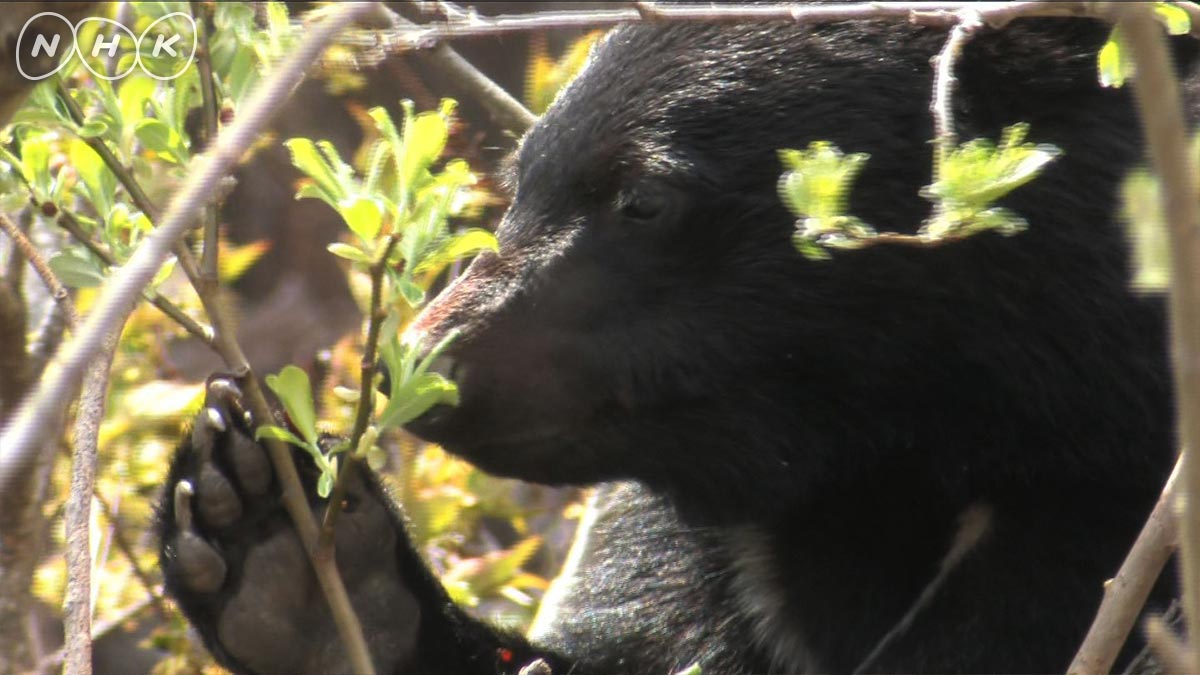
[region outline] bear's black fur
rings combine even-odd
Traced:
[[[959,67],[954,121],[962,138],[997,137],[1004,126],[1028,121],[1034,141],[1055,143],[1065,153],[1038,178],[1003,201],[1031,224],[1013,238],[990,233],[936,247],[877,245],[814,262],[794,252],[791,217],[777,199],[778,149],[824,140],[871,157],[852,194],[851,211],[880,229],[912,232],[930,210],[918,192],[930,179],[932,58],[946,31],[883,21],[800,27],[788,24],[626,26],[611,33],[582,73],[522,142],[514,166],[515,198],[498,231],[500,254],[481,257],[409,329],[431,344],[451,329],[461,330],[447,370],[461,385],[462,405],[427,414],[411,428],[494,473],[548,483],[606,484],[595,497],[594,519],[529,643],[474,622],[448,600],[408,542],[394,506],[371,478],[356,487],[338,558],[382,672],[508,673],[541,656],[558,672],[667,674],[699,661],[705,672],[1045,672],[1065,669],[1116,569],[1160,489],[1174,458],[1170,392],[1161,301],[1128,292],[1128,257],[1116,214],[1119,181],[1143,156],[1131,94],[1098,86],[1094,60],[1109,28],[1089,19],[1019,20],[1003,30],[984,29],[967,45]],[[241,471],[255,451],[230,382],[217,379],[206,411],[175,465],[169,485],[188,479],[220,524],[196,506],[193,530],[181,530],[173,499],[165,502],[163,563],[169,587],[219,658],[239,673],[348,671],[305,560],[273,493],[248,494]],[[1176,49],[1188,71],[1193,54]]]

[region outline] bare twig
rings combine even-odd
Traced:
[[[196,158],[191,171],[156,228],[104,288],[94,308],[56,360],[60,367],[50,369],[0,434],[0,495],[22,480],[22,470],[36,458],[43,429],[50,427],[72,397],[85,370],[101,348],[101,340],[124,321],[134,302],[195,219],[196,212],[205,205],[221,179],[236,164],[304,74],[339,31],[372,6],[367,3],[346,3],[331,9],[323,20],[310,24],[297,48],[266,78],[236,120],[221,133],[212,147]],[[357,673],[374,673],[361,628],[334,564],[321,565],[314,557],[314,568]],[[315,550],[317,527],[310,512],[289,449],[279,443],[268,443],[268,450],[282,486],[282,499],[310,556]],[[244,355],[230,334],[230,325],[214,297],[204,304],[212,312],[217,344],[228,364],[240,375],[250,375]],[[246,377],[244,383],[248,402],[258,420],[269,420],[272,413],[254,377]]]
[[[209,49],[207,17],[200,7],[200,3],[193,1],[190,6],[195,22],[199,43],[199,47],[196,54],[202,99],[203,133],[203,141],[205,146],[211,143],[217,134],[219,116]],[[219,253],[218,230],[218,204],[211,201],[205,210],[203,218],[203,255],[201,263],[201,278],[210,291],[218,282],[218,259]]]
[[[1179,89],[1161,26],[1155,18],[1152,4],[1132,3],[1123,6],[1119,25],[1138,72],[1132,83],[1153,168],[1161,184],[1162,204],[1170,235],[1171,271],[1169,312],[1178,434],[1183,446],[1181,485],[1184,505],[1181,532],[1183,579],[1183,605],[1191,640],[1187,663],[1200,666],[1200,546],[1200,438],[1200,304],[1200,192],[1194,158],[1190,157],[1188,139]]]
[[[51,295],[62,310],[69,328],[73,330],[78,322],[78,316],[68,290],[58,279],[41,253],[15,224],[4,215],[0,213],[0,228],[7,234],[21,254],[30,264],[49,290]]]
[[[133,545],[126,531],[126,525],[112,505],[97,489],[94,493],[95,498],[106,518],[112,527],[113,539],[117,546],[128,561],[130,568],[152,600],[157,613],[165,620],[171,616],[160,590],[152,576],[140,563]]]
[[[938,182],[942,177],[942,167],[946,157],[952,152],[958,142],[954,121],[953,96],[957,80],[954,74],[954,69],[968,40],[982,24],[976,12],[964,12],[963,19],[952,28],[943,48],[935,59],[936,65],[932,99],[930,108],[933,116],[935,133],[934,174],[934,183]]]
[[[1104,596],[1096,616],[1083,642],[1067,670],[1067,674],[1076,675],[1111,672],[1115,661],[1138,618],[1152,589],[1168,559],[1177,547],[1177,524],[1172,512],[1175,496],[1175,487],[1182,465],[1177,463],[1150,515],[1114,578],[1105,585]]]
[[[90,510],[94,491],[98,451],[97,447],[99,427],[104,415],[110,366],[120,333],[119,328],[106,336],[101,355],[91,363],[85,376],[75,422],[71,485],[67,498],[65,514],[67,579],[63,602],[66,658],[64,673],[68,675],[89,675],[91,671],[91,595]]]
[[[340,470],[331,493],[322,523],[317,551],[332,557],[334,526],[342,510],[345,492],[360,459],[357,454],[358,446],[368,426],[373,409],[375,372],[380,331],[386,315],[381,308],[382,286],[389,258],[399,239],[399,235],[393,234],[388,237],[382,252],[370,268],[371,290],[367,320],[367,334],[361,359],[360,396],[357,405],[355,419],[349,440],[349,450],[344,454],[346,461]]]
[[[604,28],[626,23],[669,22],[740,23],[771,20],[791,21],[800,25],[857,20],[909,21],[923,25],[951,27],[961,22],[964,12],[976,15],[985,25],[1000,27],[1017,18],[1030,16],[1049,17],[1109,17],[1109,3],[1057,1],[1031,2],[865,2],[840,5],[813,5],[794,3],[751,5],[662,5],[644,2],[635,7],[614,9],[553,11],[488,17],[472,14],[452,20],[384,31],[370,31],[348,37],[342,42],[370,49],[382,49],[392,52],[431,48],[447,40],[469,37],[498,36],[515,33],[567,28]]]
[[[486,108],[494,120],[505,128],[519,135],[535,123],[537,117],[520,102],[479,70],[449,46],[442,43],[427,54],[431,63],[445,72],[447,81],[463,87]],[[380,3],[378,12],[396,29],[412,29],[418,26],[403,18]],[[471,14],[458,13],[454,16],[466,18]]]
[[[105,621],[95,623],[91,636],[92,643],[138,615],[154,604],[153,598],[148,597],[142,599],[126,608],[122,609],[109,619]],[[40,661],[36,670],[25,675],[38,675],[49,672],[61,665],[66,657],[66,648],[64,647],[47,656]]]

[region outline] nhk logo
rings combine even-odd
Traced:
[[[16,65],[21,75],[29,80],[40,80],[51,76],[66,66],[71,58],[59,58],[63,34],[68,33],[74,36],[69,56],[75,56],[97,78],[111,81],[123,78],[139,67],[148,76],[162,81],[172,80],[182,75],[190,64],[197,47],[196,27],[193,18],[186,12],[176,12],[165,15],[150,23],[138,37],[127,27],[116,21],[102,17],[87,17],[74,24],[62,15],[54,12],[43,12],[33,16],[24,24],[16,42]],[[43,28],[55,19],[60,20],[67,31],[50,31]],[[48,61],[51,65],[49,72],[41,72],[31,66]],[[41,30],[30,31],[31,24],[40,19]],[[107,64],[115,73],[104,72]],[[25,65],[30,65],[34,72],[27,71]]]

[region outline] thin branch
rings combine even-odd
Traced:
[[[941,180],[943,163],[957,145],[953,105],[954,90],[957,83],[954,70],[967,42],[982,24],[977,14],[973,12],[964,12],[963,19],[952,28],[943,48],[935,58],[936,65],[932,99],[930,109],[933,116],[935,133],[934,174],[934,182]]]
[[[518,100],[493,81],[448,45],[442,43],[428,53],[428,59],[435,66],[444,71],[447,81],[463,87],[471,97],[480,102],[498,124],[517,134],[523,134],[538,118]],[[379,12],[392,27],[398,29],[412,29],[418,25],[410,22],[380,3]],[[468,18],[472,15],[451,8],[445,8],[447,15]]]
[[[1104,587],[1104,596],[1095,618],[1084,640],[1067,670],[1069,675],[1112,672],[1113,665],[1130,632],[1136,623],[1153,587],[1170,557],[1177,547],[1177,524],[1173,512],[1176,482],[1181,471],[1181,463],[1177,463],[1151,513],[1117,573]]]
[[[193,166],[155,230],[143,240],[129,260],[105,286],[94,307],[71,340],[60,351],[56,369],[51,367],[0,434],[0,494],[10,491],[24,478],[21,469],[37,456],[43,430],[51,426],[73,396],[85,371],[100,349],[102,339],[124,321],[139,296],[194,221],[197,211],[205,205],[222,177],[231,170],[303,77],[305,72],[338,33],[373,5],[366,3],[345,3],[331,8],[323,19],[307,26],[299,45],[267,76],[237,119],[220,134],[213,146],[194,160]],[[374,672],[360,626],[335,565],[322,565],[314,556],[313,565],[357,674]],[[266,444],[282,486],[282,499],[310,556],[315,552],[317,530],[288,448],[279,443]],[[208,298],[205,309],[218,310],[213,318],[217,344],[227,363],[241,376],[251,375],[243,354],[230,334],[230,325],[213,298]],[[272,413],[254,377],[244,377],[245,392],[253,413],[261,420],[270,419]]]
[[[104,140],[98,136],[80,137],[102,160],[126,190],[135,206],[145,214],[148,219],[157,226],[161,214],[157,205],[151,200],[133,174],[119,159]],[[181,237],[173,243],[173,249],[181,269],[193,285],[201,283],[198,266],[191,251]],[[57,81],[58,95],[65,105],[70,116],[75,124],[82,126],[86,119],[83,111],[71,95],[64,82],[60,77]]]
[[[174,321],[191,335],[210,347],[213,345],[213,333],[211,328],[205,327],[188,315],[177,305],[154,290],[144,290],[143,295],[148,301]],[[76,240],[110,267],[120,266],[118,262],[111,253],[88,236],[76,217],[68,211],[61,210],[56,222]]]
[[[0,228],[7,234],[21,254],[30,264],[49,290],[51,295],[62,310],[69,328],[73,330],[78,323],[79,319],[68,289],[61,283],[41,253],[26,236],[23,231],[6,216],[0,213]]]
[[[393,233],[388,238],[382,252],[370,269],[371,290],[367,320],[367,335],[361,360],[360,397],[357,405],[355,419],[349,441],[349,450],[344,454],[346,460],[340,470],[331,493],[322,523],[318,545],[318,552],[332,557],[334,526],[342,510],[345,492],[360,459],[357,453],[358,446],[368,426],[373,408],[375,386],[374,381],[381,326],[385,318],[381,305],[383,279],[388,266],[388,260],[400,237]]]
[[[111,618],[105,621],[95,623],[91,636],[93,642],[116,629],[154,604],[153,598],[147,597],[121,610]],[[47,656],[39,662],[37,669],[25,675],[38,675],[52,671],[63,663],[66,656],[66,648],[64,647]]]
[[[111,150],[101,137],[93,136],[79,138],[97,153],[127,191],[135,205],[151,220],[155,220],[159,212],[130,171]],[[73,122],[81,127],[85,122],[85,114],[73,97],[62,79],[58,78],[56,83],[58,96],[63,102]]]
[[[628,23],[670,22],[744,23],[771,20],[791,21],[800,25],[857,20],[907,21],[923,25],[951,27],[961,22],[963,12],[977,15],[981,21],[992,27],[1001,27],[1016,18],[1033,16],[1046,17],[1109,17],[1109,3],[1095,2],[865,2],[840,5],[776,4],[754,5],[665,5],[643,2],[634,7],[619,9],[551,11],[519,15],[480,16],[473,13],[451,20],[386,31],[365,31],[342,40],[344,44],[395,52],[431,48],[447,40],[471,37],[492,37],[525,32],[569,28],[602,28]]]
[[[193,1],[190,6],[196,27],[199,45],[196,55],[202,100],[201,108],[203,120],[203,142],[206,147],[216,136],[218,129],[219,113],[214,84],[209,45],[207,16],[201,9],[200,3]],[[218,203],[212,202],[206,207],[203,218],[203,255],[201,263],[201,278],[207,287],[215,287],[218,282],[218,262],[219,252],[218,229]]]
[[[61,343],[67,320],[60,306],[56,304],[43,318],[34,332],[34,337],[28,349],[28,368],[33,379],[38,379]]]
[[[126,558],[134,575],[139,581],[151,599],[158,614],[165,620],[169,618],[171,614],[161,593],[151,574],[143,568],[138,560],[136,551],[125,530],[125,524],[110,503],[97,489],[94,495],[104,514],[112,527],[114,540],[118,548]]]
[[[1155,17],[1152,4],[1134,3],[1121,6],[1123,14],[1118,24],[1138,70],[1133,82],[1143,132],[1153,166],[1161,186],[1162,204],[1170,236],[1171,270],[1169,311],[1178,434],[1183,446],[1182,480],[1184,511],[1181,530],[1183,603],[1191,642],[1188,663],[1200,665],[1200,544],[1200,446],[1200,272],[1200,192],[1194,158],[1190,157],[1188,137],[1179,91],[1163,31]]]
[[[66,660],[64,670],[65,675],[88,675],[92,672],[91,627],[92,610],[90,532],[91,503],[95,489],[95,477],[98,458],[98,432],[104,416],[110,367],[120,334],[119,328],[106,336],[101,354],[90,365],[84,379],[75,421],[71,484],[67,498],[65,514],[67,580],[63,601]]]

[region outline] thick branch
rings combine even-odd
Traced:
[[[1116,575],[1105,586],[1104,596],[1096,616],[1085,638],[1067,671],[1068,674],[1112,673],[1113,664],[1143,609],[1145,603],[1165,564],[1177,547],[1177,527],[1172,509],[1176,497],[1175,488],[1182,464],[1177,463],[1159,499]]]
[[[1178,434],[1183,446],[1181,485],[1184,505],[1181,533],[1183,560],[1183,603],[1192,640],[1189,659],[1192,664],[1200,663],[1197,647],[1200,643],[1200,455],[1200,342],[1200,194],[1195,163],[1191,156],[1180,93],[1163,33],[1150,4],[1130,3],[1119,25],[1138,70],[1133,83],[1149,154],[1162,189],[1163,208],[1170,235],[1171,275],[1169,311]]]
[[[63,601],[66,657],[64,673],[68,675],[90,675],[92,662],[91,637],[91,597],[90,510],[94,491],[98,451],[98,433],[104,414],[111,361],[117,345],[120,331],[116,330],[106,337],[101,355],[92,362],[85,376],[76,416],[74,431],[75,438],[70,491],[67,498],[64,521],[66,536],[67,583]]]

